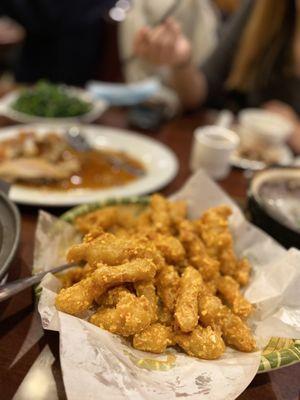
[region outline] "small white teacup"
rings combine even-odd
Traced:
[[[229,129],[218,126],[212,125],[210,126],[201,127],[195,130],[190,161],[190,167],[193,172],[200,168],[204,169],[213,179],[221,179],[226,177],[230,171],[230,157],[239,144],[239,138],[237,134]]]

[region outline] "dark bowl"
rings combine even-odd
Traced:
[[[5,275],[16,253],[18,247],[20,236],[20,216],[19,212],[17,208],[8,198],[5,194],[0,191],[0,280]]]
[[[297,208],[297,216],[300,215],[300,168],[271,168],[255,174],[250,183],[248,193],[248,207],[253,223],[266,232],[280,243],[286,248],[295,247],[300,249],[300,219],[294,218],[295,204]]]

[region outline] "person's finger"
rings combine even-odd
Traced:
[[[280,101],[274,100],[276,101],[271,101],[267,103],[263,104],[263,108],[267,110],[280,115],[287,119],[294,124],[298,124],[298,116],[295,111],[290,105]]]
[[[160,35],[156,39],[158,44],[159,50],[159,56],[161,63],[163,60],[165,64],[172,64],[172,60],[175,56],[176,41],[178,40],[180,30],[177,29],[177,24],[174,19],[171,18],[166,21],[164,25],[164,30],[160,32]]]
[[[162,24],[152,30],[149,35],[149,41],[151,44],[152,45],[157,45],[159,42],[159,38],[160,38],[165,35],[166,28],[164,24]]]
[[[278,100],[271,100],[263,104],[263,108],[268,109],[283,109],[293,111],[293,109],[290,105]]]
[[[277,106],[282,104],[281,103],[275,100],[271,100],[263,104],[263,108],[266,108],[279,107]]]
[[[149,40],[152,30],[150,27],[146,26],[144,26],[141,30],[141,35],[143,39],[145,42],[149,42]]]
[[[262,108],[266,109],[267,108],[271,106],[272,104],[272,102],[270,101],[268,102],[267,102],[263,104],[262,103]]]
[[[273,103],[271,104],[272,103],[268,104],[263,108],[265,109],[272,112],[282,114],[288,114],[292,113],[292,109],[287,106],[280,104]]]
[[[133,45],[133,50],[136,55],[140,56],[143,48],[144,46],[142,38],[138,36],[138,37],[135,38]]]
[[[291,137],[288,141],[288,142],[290,146],[296,154],[296,155],[300,155],[300,132],[296,130],[295,130],[294,134]]]
[[[166,27],[175,35],[177,36],[182,33],[181,27],[180,25],[174,18],[170,17],[165,21],[165,23]]]
[[[152,29],[145,27],[141,30],[140,30],[135,42],[135,53],[139,56],[145,59],[150,63],[159,65],[160,64],[172,64],[173,60],[175,56],[174,53],[175,49],[176,41],[178,37],[175,32],[177,32],[176,25],[172,26],[173,22],[171,20],[171,26],[166,23],[160,25]]]
[[[143,39],[144,33],[143,35],[143,30],[141,29],[135,33],[134,39],[133,43],[136,44],[140,43]]]
[[[168,32],[166,32],[163,36],[159,38],[159,47],[158,54],[160,62],[160,63],[167,64],[171,64],[174,56],[174,36]]]
[[[160,43],[162,39],[165,35],[166,34],[166,30],[164,25],[161,25],[153,30],[149,38],[149,56],[151,60],[152,63],[156,63],[156,64],[160,62],[160,53],[161,43]]]
[[[149,33],[150,29],[149,28],[145,26],[138,31],[134,39],[134,41],[133,45],[134,53],[140,56],[143,52],[144,53],[149,42]]]

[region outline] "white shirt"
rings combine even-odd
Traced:
[[[182,0],[172,16],[180,23],[183,32],[192,44],[192,59],[196,65],[201,65],[211,53],[218,42],[217,31],[219,20],[218,15],[215,8],[209,0]],[[119,48],[121,60],[125,60],[133,54],[133,43],[136,32],[143,26],[154,26],[170,7],[175,0],[135,0],[132,8],[128,14],[126,19],[120,24],[119,31]],[[150,76],[159,75],[164,81],[168,75],[168,67],[158,68],[138,59],[133,59],[135,60],[123,65],[124,76],[127,82],[133,82],[138,81]]]

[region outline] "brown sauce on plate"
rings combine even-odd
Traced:
[[[146,173],[145,166],[138,160],[121,151],[116,151],[108,149],[102,150],[95,149],[83,152],[78,152],[67,144],[64,138],[54,133],[49,133],[43,138],[38,138],[34,132],[26,133],[21,132],[17,138],[1,142],[0,161],[5,161],[5,153],[14,151],[13,159],[20,157],[30,157],[43,158],[49,160],[54,164],[70,160],[76,160],[80,167],[67,178],[55,181],[48,180],[32,181],[16,181],[17,183],[27,187],[51,190],[92,189],[101,189],[125,185],[138,179]],[[34,155],[27,155],[24,149],[26,141],[31,140],[34,144],[35,151]],[[58,154],[54,155],[59,148]]]
[[[78,159],[81,165],[80,170],[68,178],[58,182],[48,183],[46,185],[26,184],[28,185],[36,187],[59,190],[80,189],[101,189],[124,185],[138,179],[139,177],[127,171],[112,165],[106,158],[112,155],[125,162],[129,166],[133,167],[143,173],[145,169],[141,162],[134,159],[126,154],[121,152],[103,151],[99,151],[95,150],[81,153],[71,150],[70,152]]]

